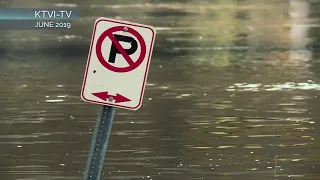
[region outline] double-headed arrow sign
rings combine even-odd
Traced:
[[[91,93],[93,94],[93,95],[105,101],[111,97],[112,99],[113,97],[113,101],[114,99],[116,103],[125,102],[131,101],[131,100],[125,97],[120,94],[117,93],[116,95],[112,95],[108,94],[108,92],[106,91],[104,92]]]

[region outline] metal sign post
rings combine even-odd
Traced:
[[[111,129],[115,112],[115,108],[110,106],[107,106],[103,105],[98,115],[90,148],[87,163],[85,169],[84,176],[84,180],[99,180],[100,178],[101,172],[103,165],[105,155],[107,150],[108,142],[111,131]]]

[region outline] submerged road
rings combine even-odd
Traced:
[[[101,179],[138,180],[144,179],[155,180],[189,180],[204,179],[227,180],[231,179],[244,180],[284,179],[319,180],[320,158],[319,150],[320,140],[319,112],[320,69],[319,65],[320,25],[320,3],[316,2],[294,0],[277,2],[273,1],[238,1],[234,0],[218,1],[191,0],[187,1],[145,1],[113,0],[106,2],[97,0],[72,4],[62,1],[58,4],[47,1],[34,1],[37,7],[77,7],[81,9],[81,21],[74,22],[73,30],[57,31],[3,31],[0,36],[0,180],[50,179],[77,180],[82,178],[94,127],[97,112],[100,106],[86,103],[80,100],[80,92],[94,20],[101,15],[151,25],[157,27],[157,36],[143,104],[139,111],[117,110],[107,153],[102,172]],[[4,7],[32,7],[30,2],[24,4],[20,1],[0,1]]]

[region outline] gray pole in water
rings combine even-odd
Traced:
[[[104,160],[107,149],[109,137],[111,132],[111,129],[115,112],[115,107],[105,106],[106,105],[102,106],[101,110],[98,115],[94,132],[92,139],[91,146],[89,152],[88,158],[85,169],[84,174],[84,180],[99,180],[100,178],[101,172],[103,165]]]

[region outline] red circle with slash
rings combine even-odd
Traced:
[[[123,26],[115,26],[103,32],[98,39],[96,45],[96,54],[98,59],[103,66],[108,69],[114,72],[128,72],[133,70],[137,68],[143,61],[145,57],[146,53],[146,45],[144,40],[142,36],[135,30],[129,27]],[[124,31],[124,29],[131,34],[136,37],[140,45],[141,49],[140,55],[136,61],[133,61],[132,59],[117,40],[113,34],[115,32],[120,31]],[[105,38],[109,37],[112,42],[127,62],[130,65],[126,67],[117,67],[113,66],[106,61],[103,56],[102,51],[102,44],[105,39]]]

